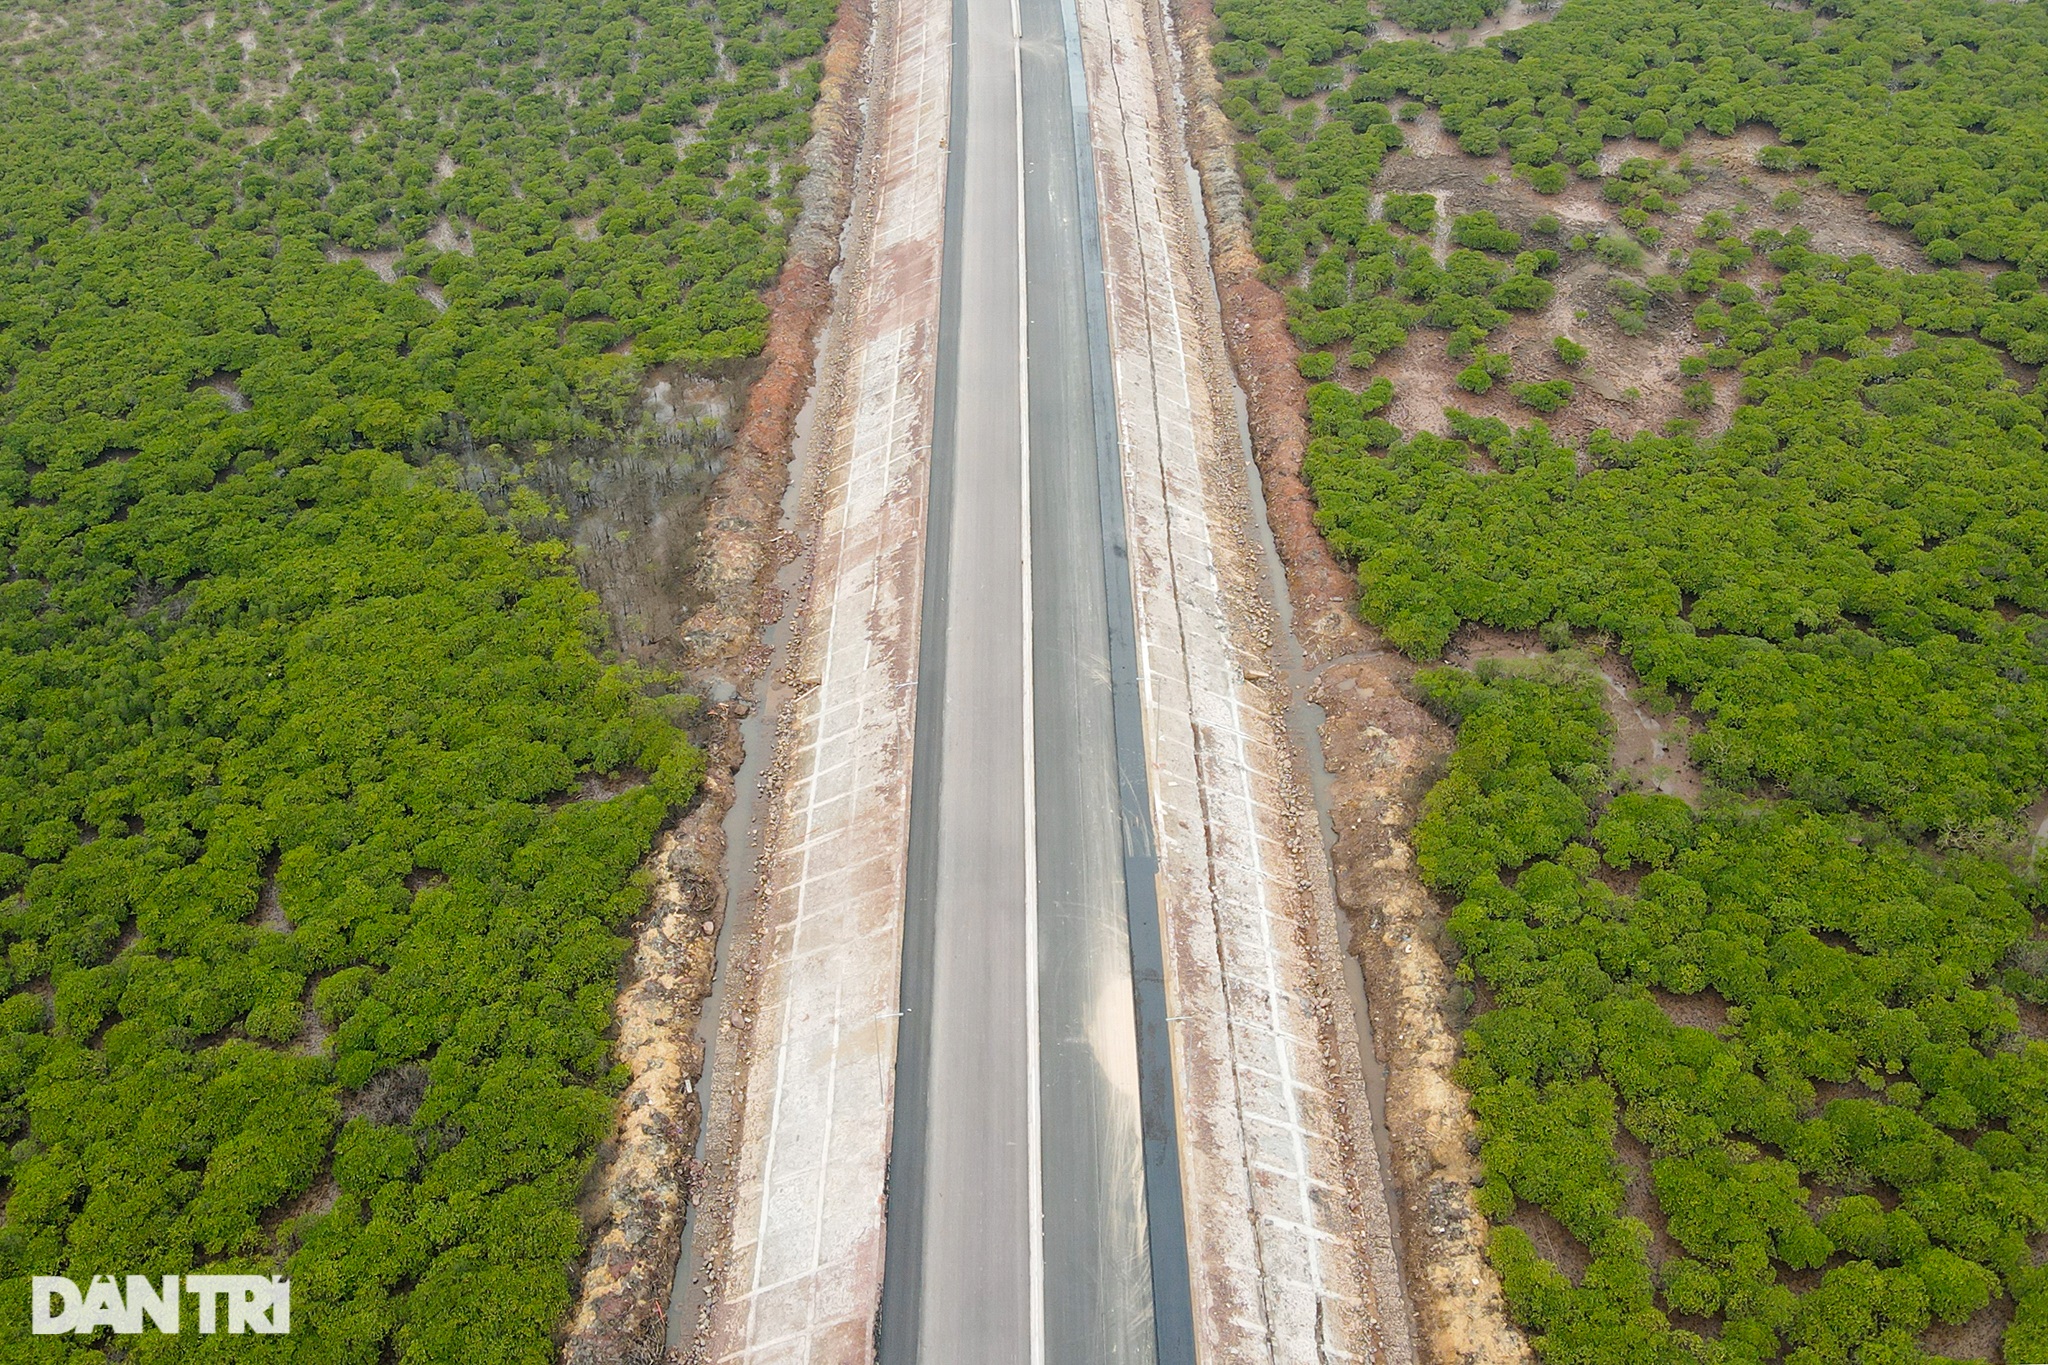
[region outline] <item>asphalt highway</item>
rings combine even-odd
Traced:
[[[1140,1066],[1139,1014],[1162,1015],[1145,775],[1129,656],[1132,632],[1092,187],[1071,22],[1060,0],[955,0],[954,77],[939,370],[914,759],[900,1043],[887,1212],[887,1253],[878,1352],[882,1364],[1179,1365],[1186,1336],[1186,1273],[1163,1017],[1150,1020],[1160,1044]],[[1139,924],[1140,991],[1133,993],[1133,923]],[[1164,1209],[1157,1255],[1148,1209]]]
[[[1038,1358],[1037,1138],[1029,640],[1019,121],[1011,0],[959,0],[956,4],[945,267],[913,777],[901,1028],[886,1230],[886,1262],[878,1354],[883,1362],[949,1361],[1030,1362]]]
[[[1137,1061],[1119,793],[1099,457],[1117,455],[1107,372],[1096,373],[1088,308],[1090,284],[1100,300],[1099,270],[1088,270],[1086,250],[1095,226],[1080,198],[1076,116],[1060,0],[1019,0],[1027,279],[1027,352],[1034,630],[1033,672],[1038,893],[1045,1323],[1043,1356],[1047,1362],[1151,1362],[1155,1359]]]

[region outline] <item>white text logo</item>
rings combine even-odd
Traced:
[[[163,1276],[160,1285],[141,1275],[127,1276],[125,1294],[113,1276],[95,1276],[85,1291],[68,1277],[38,1276],[33,1278],[31,1314],[33,1334],[89,1333],[105,1328],[123,1336],[143,1333],[145,1319],[159,1334],[181,1332],[180,1276]],[[277,1277],[202,1274],[183,1277],[183,1292],[196,1300],[198,1333],[284,1334],[290,1331],[290,1281]]]

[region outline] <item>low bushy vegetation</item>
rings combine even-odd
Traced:
[[[1300,342],[1311,350],[1354,343],[1355,363],[1367,367],[1416,326],[1498,328],[1511,308],[1540,307],[1534,286],[1478,270],[1447,271],[1427,256],[1435,209],[1429,195],[1388,194],[1376,218],[1369,188],[1386,156],[1405,143],[1394,110],[1425,100],[1468,154],[1509,156],[1514,174],[1553,194],[1574,178],[1597,180],[1627,229],[1583,244],[1620,271],[1640,271],[1691,182],[1684,172],[1642,156],[1601,172],[1602,147],[1631,135],[1680,149],[1693,131],[1729,134],[1740,124],[1768,124],[1783,141],[1759,154],[1774,167],[1805,166],[1922,242],[1931,265],[1953,265],[1967,257],[2048,274],[2048,229],[2030,209],[2048,135],[2048,21],[2037,8],[1974,0],[1938,5],[1888,0],[1826,15],[1749,0],[1714,6],[1690,0],[1574,0],[1549,20],[1455,52],[1420,43],[1373,43],[1370,14],[1317,0],[1221,0],[1215,58],[1253,214],[1254,241],[1272,281],[1288,289]],[[2033,298],[2011,320],[2023,359],[2048,357],[2048,316]],[[1454,224],[1453,240],[1463,248],[1511,255],[1513,238],[1479,214]],[[1517,260],[1516,274],[1542,275],[1549,262]]]
[[[1596,434],[1582,453],[1558,445],[1544,425],[1462,424],[1448,437],[1347,427],[1331,402],[1315,410],[1307,468],[1331,545],[1360,565],[1363,611],[1402,649],[1431,658],[1464,622],[1530,630],[1552,621],[1611,635],[1649,686],[1685,694],[1703,721],[1691,752],[1724,785],[1781,791],[1825,808],[1880,811],[1908,835],[1966,835],[2009,818],[2048,785],[2048,575],[2048,476],[2041,391],[2008,379],[1996,349],[1975,339],[1922,331],[1903,349],[1879,342],[1870,330],[1994,328],[2004,306],[1985,281],[1882,271],[1788,247],[1775,253],[1789,271],[1772,305],[1700,303],[1699,326],[1721,341],[1707,356],[1742,372],[1744,401],[1721,436]],[[1486,449],[1499,473],[1476,474],[1467,468],[1472,446]]]
[[[564,545],[515,533],[462,491],[464,464],[488,451],[514,466],[556,442],[603,441],[636,423],[641,376],[651,363],[715,366],[758,352],[793,199],[830,3],[271,4],[10,5],[0,19],[0,530],[9,569],[0,591],[0,1061],[0,1296],[25,1304],[28,1276],[250,1269],[293,1279],[291,1338],[162,1341],[116,1358],[106,1342],[28,1341],[26,1312],[0,1314],[10,1358],[467,1362],[551,1360],[583,1235],[575,1204],[621,1087],[607,1037],[627,926],[647,899],[641,858],[695,789],[702,761],[683,733],[693,703],[668,679],[614,663]],[[520,493],[532,526],[554,524],[534,493]]]
[[[1602,679],[1582,662],[1556,655],[1544,662],[1423,673],[1421,689],[1459,730],[1448,776],[1430,793],[1415,839],[1423,879],[1457,900],[1448,930],[1463,954],[1456,975],[1489,993],[1457,1073],[1472,1094],[1483,1143],[1482,1210],[1497,1221],[1490,1250],[1511,1302],[1548,1360],[1794,1361],[1925,1360],[1918,1337],[1931,1323],[1964,1323],[2001,1295],[2017,1305],[2004,1358],[2033,1361],[2048,1350],[2048,1279],[2028,1244],[2048,1228],[2048,1044],[2020,1032],[2019,1003],[2048,998],[2034,925],[2041,892],[1998,860],[1955,853],[1938,861],[1874,823],[1792,802],[1717,797],[1698,810],[1672,796],[1611,793]],[[1522,1208],[1542,1209],[1585,1250],[1584,1269],[1568,1277],[1514,1221]],[[1672,1002],[1696,1002],[1709,1027],[1674,1023]],[[1655,1256],[1647,1213],[1670,1246]]]
[[[2035,368],[2048,358],[2048,225],[2035,204],[2048,177],[2048,10],[1972,0],[1883,0],[1808,8],[1749,0],[1569,0],[1553,18],[1471,48],[1375,42],[1357,14],[1311,0],[1222,0],[1217,63],[1263,262],[1314,365],[1307,471],[1331,545],[1358,567],[1363,615],[1417,660],[1435,659],[1469,625],[1538,632],[1554,648],[1589,641],[1624,657],[1653,711],[1682,707],[1702,800],[1621,790],[1612,774],[1602,678],[1574,658],[1422,673],[1418,684],[1460,736],[1414,834],[1419,872],[1447,901],[1473,1015],[1461,1067],[1483,1134],[1481,1204],[1510,1305],[1548,1362],[1925,1362],[1930,1330],[1967,1323],[2015,1365],[2048,1357],[2048,1288],[2033,1248],[2048,1227],[2048,1048],[2042,1037],[2041,893],[2019,818],[2048,785],[2048,416]],[[1676,215],[1701,180],[1689,137],[1769,127],[1756,164],[1853,195],[1921,248],[1914,270],[1822,254],[1802,231],[1743,229],[1728,212]],[[1678,364],[1679,421],[1625,438],[1583,421],[1589,387],[1627,407],[1641,392],[1602,384],[1588,332],[1549,346],[1571,377],[1512,373],[1496,334],[1518,309],[1544,308],[1562,264],[1599,288],[1573,316],[1632,340],[1691,320],[1701,345]],[[1429,107],[1461,149],[1542,196],[1597,182],[1608,226],[1452,212],[1428,196],[1372,190]],[[1506,413],[1495,386],[1559,426],[1446,410],[1440,434],[1399,429],[1381,358],[1442,340],[1458,386]]]

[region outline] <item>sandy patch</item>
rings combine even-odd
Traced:
[[[401,253],[394,250],[362,251],[331,245],[325,248],[325,257],[332,264],[351,260],[360,262],[382,281],[389,284],[397,281],[395,265]]]
[[[1433,109],[1402,127],[1408,144],[1388,158],[1375,186],[1375,209],[1388,193],[1429,193],[1439,201],[1431,252],[1441,262],[1448,253],[1450,222],[1457,215],[1486,211],[1523,235],[1525,248],[1549,247],[1564,254],[1550,278],[1557,292],[1540,312],[1517,313],[1484,344],[1513,357],[1513,375],[1482,396],[1458,388],[1454,379],[1466,362],[1445,354],[1446,333],[1424,327],[1364,373],[1341,364],[1338,378],[1357,385],[1384,374],[1396,387],[1387,418],[1405,430],[1449,434],[1445,410],[1453,408],[1519,425],[1538,418],[1512,397],[1510,384],[1566,378],[1579,390],[1564,411],[1542,418],[1561,442],[1577,446],[1602,427],[1624,437],[1686,421],[1707,436],[1726,428],[1738,401],[1739,375],[1726,369],[1706,372],[1713,401],[1703,408],[1689,404],[1681,362],[1704,349],[1690,317],[1700,297],[1674,293],[1654,297],[1642,311],[1642,330],[1632,335],[1615,315],[1630,285],[1641,290],[1675,251],[1690,250],[1708,213],[1725,212],[1741,236],[1766,228],[1807,231],[1812,248],[1846,258],[1866,256],[1891,269],[1932,270],[1911,234],[1881,222],[1854,199],[1802,173],[1769,171],[1755,163],[1758,150],[1777,141],[1769,127],[1747,124],[1728,137],[1696,132],[1677,153],[1634,137],[1606,143],[1599,160],[1607,173],[1638,157],[1690,176],[1694,186],[1652,221],[1664,234],[1636,269],[1616,269],[1569,242],[1622,233],[1620,207],[1604,200],[1597,184],[1572,177],[1558,195],[1542,195],[1514,174],[1506,153],[1482,157],[1464,154]],[[1576,369],[1558,363],[1551,344],[1561,334],[1588,348],[1588,359]],[[1766,293],[1778,274],[1759,258],[1733,276]],[[1531,226],[1546,215],[1560,222],[1555,235],[1538,234]],[[2032,371],[2014,365],[2016,379],[2029,380]]]
[[[437,218],[426,233],[426,241],[439,251],[452,252],[473,256],[475,249],[470,227],[466,222],[458,229],[448,216],[444,215]]]
[[[1408,41],[1429,43],[1449,51],[1484,43],[1487,39],[1548,20],[1557,8],[1556,0],[1540,6],[1532,6],[1520,0],[1510,0],[1505,9],[1472,27],[1435,33],[1408,29],[1385,17],[1376,18],[1373,31],[1378,40],[1390,42]]]

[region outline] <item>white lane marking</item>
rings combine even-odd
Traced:
[[[1027,1230],[1030,1248],[1030,1358],[1033,1365],[1044,1365],[1045,1277],[1043,1243],[1042,1120],[1040,1086],[1038,926],[1035,803],[1035,726],[1033,672],[1034,627],[1031,524],[1031,451],[1029,431],[1028,312],[1025,169],[1021,72],[1021,12],[1019,0],[1011,0],[1013,117],[1017,182],[1018,366],[1020,469],[1022,699],[1025,932],[1025,1019],[1027,1067]]]

